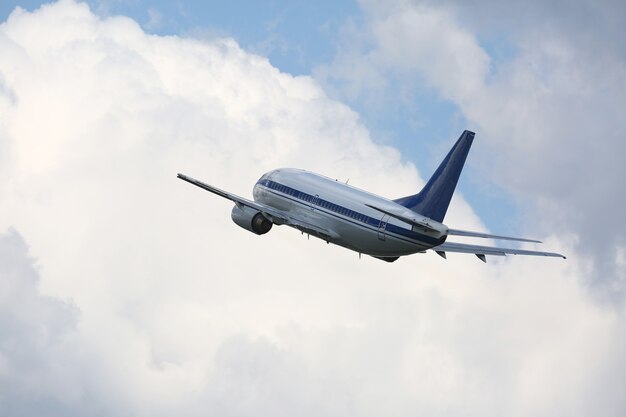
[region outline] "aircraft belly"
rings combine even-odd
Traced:
[[[379,239],[379,234],[377,230],[365,229],[357,226],[347,227],[346,232],[340,234],[347,245],[359,252],[370,255],[379,256],[401,256],[415,253],[424,249],[421,245],[401,239],[389,234],[386,235],[384,240]]]

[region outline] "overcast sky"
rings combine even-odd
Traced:
[[[196,416],[416,415],[623,416],[626,412],[626,216],[624,212],[626,73],[626,8],[622,2],[526,2],[505,7],[499,2],[364,1],[319,3],[275,1],[250,3],[63,1],[42,6],[40,0],[0,4],[0,250],[0,415]],[[566,253],[568,260],[526,257],[488,258],[488,264],[460,254],[445,260],[432,253],[410,256],[390,265],[279,227],[259,238],[230,222],[231,203],[175,179],[179,171],[247,197],[260,174],[280,166],[303,167],[391,198],[417,192],[463,129],[478,133],[446,221],[451,227],[523,234],[546,241],[536,248]]]

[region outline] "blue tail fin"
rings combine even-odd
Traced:
[[[439,222],[443,221],[470,148],[474,138],[475,133],[470,131],[465,130],[435,172],[423,189],[417,194],[394,200],[397,203],[427,217]]]

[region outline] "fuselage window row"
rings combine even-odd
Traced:
[[[319,198],[283,185],[272,181],[264,181],[265,185],[284,194],[289,195],[307,203],[311,203],[315,202],[316,205],[320,207],[364,223],[369,223],[369,217],[354,211]]]

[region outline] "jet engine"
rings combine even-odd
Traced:
[[[272,221],[268,220],[262,213],[252,208],[245,206],[238,207],[240,206],[235,205],[232,210],[231,215],[232,220],[239,226],[258,235],[264,234],[270,231],[273,225]]]

